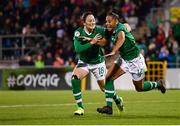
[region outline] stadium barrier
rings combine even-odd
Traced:
[[[160,79],[166,80],[166,73],[167,67],[167,63],[166,61],[162,62],[164,61],[149,61],[145,64],[147,65],[147,70],[145,78],[145,80],[150,81],[156,81]]]
[[[61,68],[45,68],[41,69],[37,68],[26,68],[2,69],[0,70],[1,82],[0,89],[5,90],[39,90],[43,89],[52,90],[71,90],[71,84],[72,68],[70,67],[63,67]],[[87,76],[82,82],[82,90],[84,90],[90,88],[90,86],[88,86],[89,82],[89,80]]]
[[[47,37],[43,34],[26,34],[28,35],[22,34],[17,34],[13,35],[9,34],[10,35],[0,35],[0,60],[13,60],[18,59],[22,56],[29,54],[32,54],[38,51],[39,51],[39,46],[40,48],[43,44],[43,47],[47,46]]]

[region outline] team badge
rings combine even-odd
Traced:
[[[80,36],[80,32],[78,31],[76,31],[75,34],[76,37],[79,37]]]

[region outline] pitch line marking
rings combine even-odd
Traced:
[[[29,107],[41,107],[56,106],[68,106],[77,105],[74,103],[68,103],[64,104],[24,104],[10,105],[0,105],[0,108],[14,108]],[[124,102],[127,103],[143,103],[141,102],[145,103],[143,102],[150,103],[160,103],[160,101],[136,101],[132,102]],[[177,101],[165,101],[162,103],[177,103]],[[90,102],[87,103],[83,103],[86,104],[90,104],[88,105],[95,104],[103,104],[99,102],[92,103]]]

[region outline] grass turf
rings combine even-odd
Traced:
[[[96,112],[97,107],[101,107],[105,105],[105,101],[104,94],[99,91],[87,91],[83,92],[83,97],[85,108],[85,116],[74,116],[73,113],[76,109],[76,105],[71,91],[0,91],[0,124],[3,125],[9,124],[10,125],[27,125],[25,124],[32,125],[32,124],[39,125],[49,125],[53,124],[62,125],[89,125],[93,124],[100,125],[129,125],[127,124],[136,125],[144,125],[148,124],[165,125],[173,125],[180,124],[180,90],[168,90],[166,94],[162,94],[158,91],[154,91],[142,93],[139,93],[135,91],[118,91],[118,94],[124,98],[125,106],[125,112],[119,115],[116,108],[115,103],[113,107],[114,109],[113,115],[106,115],[100,114]]]

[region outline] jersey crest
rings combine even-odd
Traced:
[[[75,32],[75,37],[80,37],[80,32],[78,31]]]

